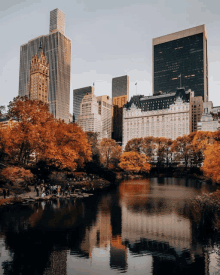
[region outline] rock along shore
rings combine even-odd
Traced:
[[[39,201],[47,201],[52,200],[56,198],[68,199],[71,198],[80,198],[78,199],[86,198],[93,195],[98,193],[101,191],[107,190],[113,187],[115,183],[112,183],[106,180],[102,179],[95,179],[91,181],[79,182],[77,182],[69,181],[64,184],[64,186],[68,184],[72,187],[74,188],[74,190],[70,195],[68,194],[62,195],[54,194],[50,194],[46,196],[42,197],[41,198],[42,193],[43,192],[39,191],[39,195],[38,197],[34,187],[35,186],[28,186],[31,191],[21,194],[16,194],[12,192],[10,192],[10,197],[4,199],[3,196],[0,199],[0,207],[3,206],[7,205],[20,204],[26,204],[33,203]],[[0,192],[2,191],[1,189]]]

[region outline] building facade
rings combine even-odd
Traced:
[[[48,99],[49,81],[49,65],[43,52],[43,50],[41,50],[39,59],[37,54],[35,54],[33,58],[32,57],[30,72],[30,81],[29,98],[32,99],[36,100],[40,100],[46,103],[48,103]]]
[[[90,94],[93,93],[94,95],[94,88],[93,86],[89,86],[87,87],[76,89],[73,90],[73,109],[74,119],[76,123],[78,119],[78,117],[80,114],[80,109],[81,103],[83,99],[86,94]]]
[[[101,116],[99,113],[99,105],[95,96],[94,93],[87,93],[82,100],[80,107],[81,111],[79,116],[78,117],[77,124],[81,127],[84,132],[90,131],[91,132],[96,132],[100,135],[98,135],[98,139],[102,138],[101,137],[102,127],[102,121]]]
[[[129,78],[126,74],[125,76],[117,77],[112,79],[112,90],[113,110],[113,117],[112,138],[116,140],[118,142],[122,142],[122,124],[123,118],[122,120],[123,110],[123,106],[129,99]]]
[[[64,30],[65,28],[65,15],[58,8],[50,12],[50,33],[47,35],[43,35],[29,41],[20,47],[20,58],[19,81],[19,95],[24,96],[29,94],[30,86],[30,76],[31,62],[33,57],[38,51],[40,44],[49,64],[49,89],[48,100],[50,111],[56,119],[64,119],[64,121],[68,123],[70,98],[70,86],[71,64],[71,40],[65,36]]]
[[[205,25],[203,25],[192,28],[156,38],[152,39],[152,55],[153,61],[152,72],[153,94],[157,94],[160,92],[165,93],[169,93],[179,87],[181,82],[181,86],[184,86],[186,90],[191,89],[195,92],[195,96],[202,96],[204,102],[208,101],[208,60],[207,35]]]
[[[148,136],[169,138],[174,140],[179,136],[187,135],[194,131],[194,112],[192,112],[192,106],[200,104],[200,100],[194,100],[194,93],[190,90],[186,91],[183,89],[179,89],[175,92],[156,96],[135,96],[123,107],[123,147],[124,149],[128,141],[134,138],[140,138]]]
[[[213,132],[219,130],[220,130],[220,106],[214,107],[213,108],[213,104],[210,100],[209,102],[204,103],[203,107],[203,113],[200,120],[197,124],[198,124],[198,130],[201,131],[209,131]]]
[[[111,138],[112,132],[112,101],[110,97],[106,95],[101,96],[97,97],[97,101],[99,106],[99,113],[101,116],[102,125],[101,130],[101,137],[104,138]]]

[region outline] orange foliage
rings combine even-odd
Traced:
[[[1,174],[5,179],[5,180],[9,181],[14,184],[15,183],[23,183],[31,181],[33,179],[33,175],[30,170],[27,170],[23,168],[18,167],[14,167],[10,166],[12,167],[7,167],[2,170]]]
[[[208,146],[204,152],[205,157],[202,169],[205,175],[213,181],[217,183],[220,183],[220,144],[216,142],[217,143]]]
[[[127,144],[126,143],[125,152],[129,152],[131,151],[140,153],[143,140],[143,138],[136,138],[129,140]]]
[[[73,170],[74,170],[78,167],[83,167],[84,162],[91,160],[91,154],[90,145],[87,140],[86,134],[75,124],[67,124],[60,120],[56,120],[50,112],[49,113],[48,105],[41,101],[31,100],[26,97],[16,97],[13,101],[9,103],[8,110],[8,117],[11,118],[17,122],[8,130],[6,143],[4,143],[5,137],[0,133],[0,151],[7,153],[9,159],[17,161],[20,163],[25,164],[36,162],[43,160],[48,162],[48,164],[52,164],[61,169],[67,168]]]
[[[192,143],[193,137],[195,134],[193,133],[189,135],[179,136],[175,141],[174,139],[172,146],[171,145],[171,150],[174,154],[175,156],[175,160],[179,161],[184,160],[186,168],[190,164],[191,164],[194,152],[193,151],[193,147]]]
[[[111,168],[116,166],[119,160],[121,153],[121,146],[118,145],[115,140],[107,138],[103,138],[99,145],[100,157],[101,164],[105,167],[109,168],[111,164]]]
[[[138,173],[141,172],[149,172],[151,167],[151,166],[148,162],[146,155],[137,153],[138,152],[125,152],[121,155],[120,160],[119,167],[128,172]]]

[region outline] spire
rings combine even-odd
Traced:
[[[38,58],[42,55],[40,55],[41,53],[42,50],[43,52],[42,42],[41,40],[40,43],[37,54]]]

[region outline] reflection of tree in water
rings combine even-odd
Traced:
[[[16,208],[1,209],[0,222],[0,230],[5,236],[5,247],[12,252],[12,261],[3,262],[4,274],[8,275],[15,274],[45,274],[65,274],[66,266],[66,250],[77,250],[84,236],[86,228],[90,225],[95,222],[98,202],[98,198],[94,199],[87,198],[84,202],[70,202],[65,206],[63,202],[55,203],[54,201],[55,206],[61,207],[51,211],[54,208],[50,202],[45,205],[43,211],[42,206],[36,204],[34,208],[27,206],[16,206]],[[61,264],[60,272],[56,267]],[[58,271],[54,272],[54,268]]]

